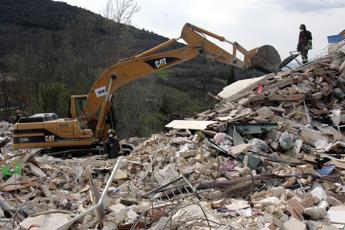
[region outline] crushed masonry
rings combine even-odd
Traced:
[[[56,229],[60,224],[71,229],[280,229],[342,229],[345,225],[345,141],[344,137],[345,111],[345,45],[334,52],[296,69],[237,82],[227,87],[218,95],[221,99],[214,109],[203,112],[186,121],[176,121],[169,125],[172,129],[166,133],[156,134],[145,140],[134,138],[124,141],[135,146],[133,151],[114,167],[117,161],[102,155],[66,158],[37,154],[37,150],[11,150],[11,124],[0,121],[0,225],[0,229]],[[95,210],[87,211],[94,206]]]

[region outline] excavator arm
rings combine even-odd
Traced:
[[[256,52],[257,48],[251,51],[247,51],[237,43],[233,43],[228,41],[223,37],[187,23],[183,27],[180,39],[183,39],[187,44],[185,47],[168,51],[162,51],[172,46],[177,43],[178,39],[171,39],[149,50],[139,54],[131,58],[123,60],[107,69],[106,69],[94,83],[89,93],[87,102],[83,112],[82,120],[92,121],[96,117],[97,123],[95,137],[100,139],[103,134],[106,115],[109,109],[111,96],[117,89],[128,83],[139,79],[143,77],[154,73],[163,69],[168,68],[189,60],[199,55],[203,55],[210,59],[217,61],[243,69],[250,66],[250,55]],[[222,42],[227,42],[233,46],[232,53],[226,51],[207,39],[206,36],[212,37]],[[240,52],[245,60],[240,60],[237,56]]]
[[[263,65],[267,66],[271,60],[280,63],[280,59],[270,58],[270,60],[265,59],[265,52],[257,48],[248,51],[237,43],[228,41],[223,37],[188,23],[184,25],[180,38],[176,39],[171,39],[151,49],[130,58],[122,60],[116,64],[105,70],[93,84],[88,94],[86,102],[81,116],[75,119],[70,119],[66,118],[58,119],[54,118],[54,114],[37,114],[21,120],[15,124],[13,146],[15,149],[22,148],[45,148],[49,147],[58,148],[73,148],[93,146],[100,142],[103,138],[106,117],[109,111],[111,102],[111,98],[117,89],[130,82],[189,60],[199,55],[203,55],[210,59],[234,66],[241,69]],[[231,54],[207,39],[210,37],[219,41],[229,43],[232,47]],[[182,48],[172,49],[172,47],[180,39],[185,41],[186,45]],[[91,130],[90,128],[95,120],[97,123],[96,128]],[[279,56],[272,46],[273,51]]]

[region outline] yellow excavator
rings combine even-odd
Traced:
[[[104,71],[93,84],[88,95],[75,95],[71,96],[69,111],[69,118],[57,118],[56,114],[52,113],[35,114],[29,117],[23,117],[15,125],[14,130],[13,149],[32,148],[65,149],[86,149],[101,145],[109,128],[106,121],[111,109],[111,98],[115,91],[124,85],[132,81],[137,80],[161,70],[174,66],[189,60],[199,55],[207,56],[207,58],[243,69],[250,68],[269,69],[280,64],[280,58],[278,52],[271,46],[265,46],[248,51],[236,42],[230,42],[223,37],[193,25],[186,23],[182,30],[181,37],[177,39],[171,39],[151,49],[130,58],[122,60]],[[207,39],[209,37],[232,45],[232,53],[226,51]],[[172,46],[177,43],[179,39],[183,39],[186,44],[183,48],[171,49]]]

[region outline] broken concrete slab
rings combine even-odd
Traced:
[[[273,113],[272,111],[269,107],[265,106],[263,106],[256,110],[256,112],[259,116],[263,118],[267,118],[272,119],[275,115],[274,111]]]
[[[204,226],[208,226],[209,223],[211,227],[211,228],[215,228],[220,225],[218,223],[221,221],[213,215],[203,202],[201,202],[200,205],[195,205],[197,204],[187,206],[178,210],[172,217],[172,222],[175,224],[179,223],[183,224],[178,227],[184,229],[183,225],[184,226],[187,226],[192,223],[195,223],[195,219],[198,222],[203,224]]]
[[[314,130],[306,126],[302,126],[304,127],[301,127],[301,139],[305,142],[312,145],[317,148],[320,149],[326,149],[328,145],[328,140],[325,136],[324,137],[320,131],[318,131]]]
[[[230,210],[234,210],[236,211],[242,209],[248,208],[251,206],[248,203],[248,201],[242,200],[231,199],[231,204],[225,205],[226,208]]]
[[[285,222],[284,225],[283,225],[286,230],[306,230],[307,228],[306,229],[306,224],[299,220],[293,217],[292,217],[288,220],[290,221]]]
[[[220,97],[226,99],[230,101],[235,100],[242,96],[248,91],[255,89],[259,83],[261,83],[273,76],[275,76],[271,74],[267,75],[266,75],[259,77],[247,79],[237,81],[224,88],[218,95]]]
[[[168,128],[179,129],[183,129],[198,130],[202,130],[206,129],[209,125],[216,123],[216,121],[206,121],[188,120],[175,120],[164,126]]]
[[[108,209],[116,214],[117,213],[123,209],[127,208],[126,207],[126,206],[120,203],[115,203],[117,204],[110,205],[108,208]]]
[[[328,196],[326,192],[322,187],[318,186],[319,187],[316,187],[309,193],[318,199],[320,201],[325,200]]]
[[[322,208],[318,207],[308,207],[310,208],[305,208],[304,210],[304,214],[308,215],[309,216],[314,220],[323,219],[327,214],[326,210]]]
[[[326,230],[338,230],[335,226],[331,225],[331,224],[320,221],[312,221],[310,220],[305,222],[307,226],[307,229],[311,229]]]
[[[339,205],[330,208],[327,213],[328,217],[333,225],[338,228],[344,228],[345,224],[345,218],[344,220],[345,214],[345,205]]]
[[[118,169],[115,174],[114,179],[115,180],[126,180],[128,177],[127,172],[123,170],[119,169]]]
[[[33,228],[32,227],[32,226],[36,226],[40,228],[41,229],[54,229],[62,223],[66,222],[70,219],[70,215],[59,213],[51,213],[53,214],[42,215],[34,217],[29,217],[24,220],[20,223],[21,228],[28,230]],[[65,230],[67,229],[69,228],[65,228]]]
[[[155,172],[154,177],[157,182],[161,185],[163,185],[179,177],[179,173],[176,171],[175,164],[170,164],[168,165],[162,169]]]

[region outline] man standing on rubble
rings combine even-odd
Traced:
[[[115,130],[111,129],[109,129],[108,134],[108,138],[105,143],[104,146],[104,152],[109,155],[108,156],[109,159],[113,159],[119,156],[120,154],[120,147],[119,143],[117,139]]]
[[[303,24],[301,24],[299,28],[300,28],[299,38],[297,47],[297,51],[301,53],[303,64],[306,64],[308,61],[308,52],[311,48],[312,50],[312,35],[310,31],[306,30],[306,26]]]

